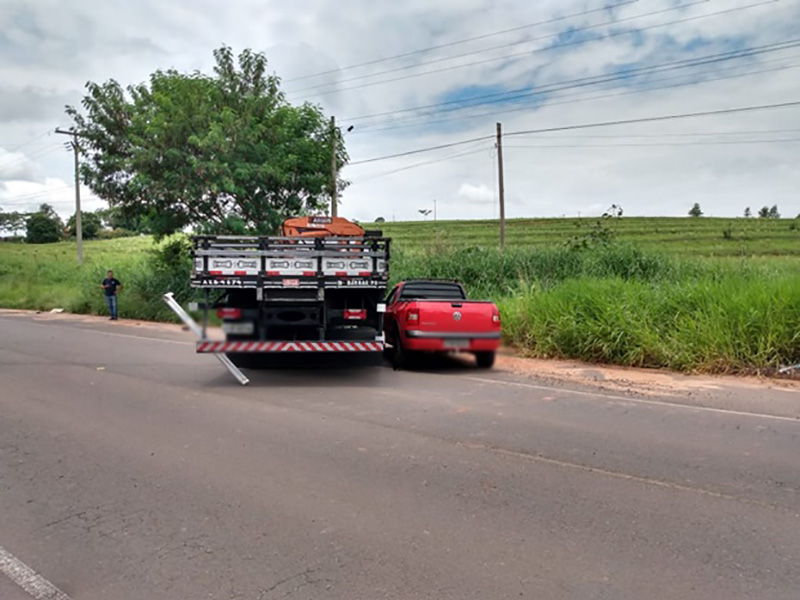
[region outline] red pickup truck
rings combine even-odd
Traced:
[[[492,368],[501,337],[501,323],[499,311],[493,302],[468,300],[463,286],[459,282],[430,280],[401,282],[393,288],[386,301],[386,311],[384,315],[384,331],[395,368],[402,368],[423,352],[441,353],[453,351],[474,353],[477,365],[482,368]]]

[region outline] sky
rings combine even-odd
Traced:
[[[438,219],[496,218],[498,214],[496,123],[502,123],[507,217],[599,216],[613,204],[623,207],[625,215],[684,216],[696,201],[707,216],[741,216],[745,208],[777,205],[784,216],[800,215],[800,106],[595,127],[585,125],[800,102],[800,0],[403,0],[292,0],[104,0],[1,0],[0,5],[0,209],[28,211],[47,201],[65,218],[74,211],[73,158],[54,128],[71,126],[63,106],[79,105],[86,82],[114,79],[125,85],[143,82],[156,68],[211,72],[213,50],[223,44],[264,52],[291,103],[316,102],[344,128],[351,163],[341,173],[351,184],[341,197],[340,215],[355,219],[418,220],[431,208]],[[83,210],[93,210],[106,204],[83,187]],[[544,128],[558,131],[514,135]]]

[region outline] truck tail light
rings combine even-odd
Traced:
[[[367,317],[367,309],[345,309],[344,314],[344,320],[365,320]]]
[[[238,320],[242,318],[242,310],[238,308],[221,308],[217,310],[217,316],[221,319],[234,320]]]
[[[412,309],[407,312],[407,316],[406,318],[407,322],[412,323],[419,323],[420,319],[419,309]]]
[[[501,318],[499,312],[494,312],[492,318],[492,323],[496,325],[500,325],[501,323]]]

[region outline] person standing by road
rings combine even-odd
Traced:
[[[120,281],[113,277],[113,270],[108,270],[106,279],[103,280],[100,287],[105,291],[105,297],[110,313],[110,320],[117,320],[117,292],[123,288],[123,286]]]

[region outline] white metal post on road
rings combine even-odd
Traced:
[[[69,131],[56,128],[55,133],[67,135],[72,137],[71,147],[74,153],[74,169],[75,191],[75,221],[77,254],[77,262],[82,265],[83,258],[82,235],[82,220],[80,198],[79,167],[79,152],[80,148],[78,142],[78,134],[73,131]]]
[[[180,305],[174,298],[173,292],[169,292],[162,297],[165,302],[193,332],[202,340],[204,340],[204,333],[202,328]],[[242,385],[247,385],[249,380],[224,353],[213,353],[220,361]]]

